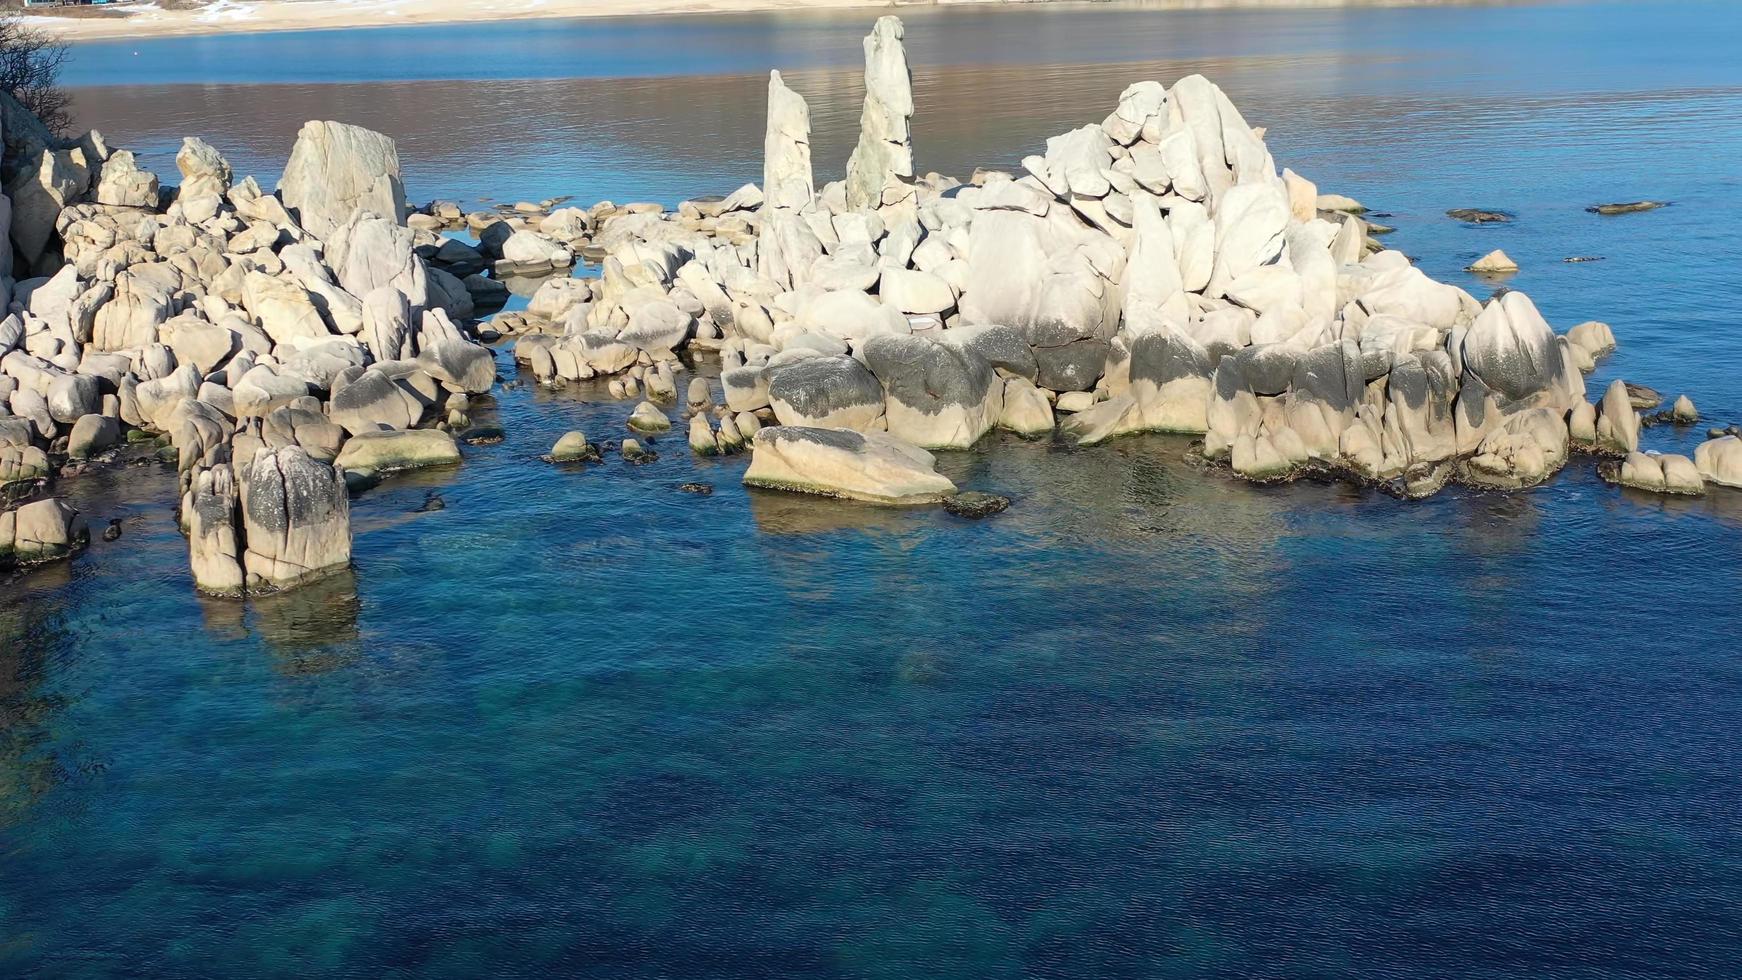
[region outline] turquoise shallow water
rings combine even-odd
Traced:
[[[743,490],[740,460],[696,461],[673,435],[655,465],[554,469],[536,460],[566,428],[618,439],[628,408],[587,387],[555,395],[519,386],[482,413],[509,433],[453,470],[396,478],[355,501],[356,569],[321,586],[244,606],[195,596],[173,519],[173,475],[150,467],[81,477],[64,490],[93,519],[125,518],[122,539],[0,586],[0,974],[32,976],[1149,977],[1721,977],[1742,961],[1742,671],[1733,655],[1742,619],[1742,492],[1671,501],[1610,489],[1579,459],[1548,487],[1515,496],[1453,491],[1414,505],[1340,485],[1252,488],[1186,465],[1183,441],[1148,437],[1083,451],[1000,438],[941,463],[960,484],[1012,495],[1013,509],[985,522]],[[921,166],[954,171],[1016,158],[1046,135],[1102,116],[1129,80],[1208,70],[1270,134],[1277,160],[1394,215],[1395,241],[1437,276],[1487,290],[1457,269],[1496,245],[1524,263],[1517,279],[1560,329],[1592,316],[1613,322],[1623,348],[1596,373],[1688,392],[1715,421],[1742,421],[1737,274],[1742,107],[1737,14],[1726,5],[1615,4],[1370,13],[1150,14],[1123,9],[903,12],[915,50]],[[642,20],[370,33],[383,56],[364,66],[319,35],[139,43],[141,88],[116,88],[110,47],[79,48],[80,109],[116,141],[167,157],[181,133],[205,132],[243,168],[268,176],[309,114],[397,124],[414,196],[660,198],[727,189],[757,173],[762,58],[799,64],[825,168],[850,146],[859,92],[849,73],[863,16],[684,20],[677,46]],[[1583,206],[1646,195],[1677,202],[1651,214],[1599,220]],[[1518,211],[1514,225],[1469,229],[1440,214],[1468,204]],[[1648,444],[1687,449],[1698,433],[1656,427]],[[486,73],[519,50],[520,77]],[[692,479],[716,485],[708,498],[675,490]],[[448,508],[412,514],[433,488]]]

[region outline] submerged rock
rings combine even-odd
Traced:
[[[1668,202],[1662,202],[1647,200],[1629,202],[1600,204],[1586,208],[1587,212],[1603,215],[1618,215],[1648,211],[1668,206]]]
[[[1000,513],[1007,509],[1012,501],[1007,497],[976,491],[965,491],[945,497],[942,502],[944,509],[951,514],[972,519],[979,519]]]
[[[1512,214],[1503,211],[1468,208],[1451,209],[1446,212],[1447,216],[1457,220],[1472,224],[1501,223],[1511,222],[1515,218]]]

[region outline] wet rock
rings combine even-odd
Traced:
[[[562,463],[567,462],[597,462],[601,459],[598,447],[589,444],[584,433],[577,431],[569,431],[559,438],[545,459],[550,462]]]
[[[792,426],[777,426],[764,429],[756,437],[752,461],[743,478],[746,485],[898,505],[934,503],[955,492],[953,483],[936,472],[935,460],[929,452],[879,432],[863,433],[848,429]]]
[[[947,512],[957,516],[973,519],[979,519],[1000,513],[1007,509],[1012,501],[1007,497],[976,491],[965,491],[943,498],[942,505]]]
[[[687,482],[679,485],[678,489],[681,492],[704,496],[712,495],[714,488],[712,484],[697,482]]]
[[[479,425],[467,429],[459,436],[459,440],[469,445],[478,446],[499,444],[505,440],[505,432],[500,426],[492,425]]]
[[[1043,393],[1029,380],[1019,377],[1007,379],[1004,383],[1002,407],[997,423],[998,427],[1015,433],[1026,438],[1036,438],[1050,435],[1054,430],[1055,418],[1051,404]]]
[[[1626,383],[1626,389],[1629,400],[1633,408],[1640,411],[1648,411],[1661,405],[1663,400],[1662,395],[1654,389],[1643,385],[1632,383]]]
[[[440,465],[456,464],[462,459],[452,434],[432,429],[414,429],[402,431],[378,431],[358,433],[345,443],[336,460],[337,464],[347,470],[355,469],[378,473]]]
[[[111,519],[108,523],[101,535],[102,540],[106,542],[113,542],[120,539],[123,533],[122,519]]]
[[[708,415],[698,414],[691,417],[689,422],[688,439],[692,451],[698,455],[709,456],[719,455],[721,451],[714,429],[711,427]]]
[[[424,500],[412,513],[426,513],[445,510],[446,506],[445,499],[437,491],[431,490],[426,493]]]
[[[1617,465],[1608,464],[1615,483],[1650,492],[1697,496],[1705,492],[1704,482],[1694,462],[1684,456],[1649,454],[1633,452]]]
[[[1672,409],[1672,420],[1678,425],[1690,425],[1695,424],[1699,421],[1700,415],[1692,400],[1684,394],[1677,397]]]
[[[121,437],[120,427],[116,419],[98,414],[86,414],[75,423],[68,438],[67,455],[73,459],[87,459],[104,451],[118,443]]]
[[[1662,202],[1647,200],[1629,202],[1600,204],[1586,208],[1586,212],[1609,216],[1649,211],[1667,206],[1669,202]]]
[[[629,463],[639,465],[654,462],[658,457],[657,452],[643,446],[638,440],[632,438],[623,440],[620,450],[621,457]]]
[[[1470,208],[1460,208],[1446,211],[1447,216],[1456,220],[1474,224],[1497,223],[1511,222],[1515,218],[1511,213],[1502,211]]]

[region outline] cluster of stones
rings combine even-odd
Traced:
[[[8,177],[0,214],[1,268],[26,276],[2,282],[9,313],[0,325],[0,473],[11,497],[43,496],[67,460],[99,458],[127,441],[156,440],[178,464],[183,492],[181,515],[197,587],[226,595],[283,589],[350,562],[349,486],[386,470],[459,460],[450,425],[464,421],[468,401],[495,383],[494,355],[470,336],[474,290],[434,259],[449,243],[409,226],[396,148],[381,134],[334,122],[310,122],[301,129],[276,192],[268,193],[252,178],[236,180],[222,155],[198,139],[186,139],[177,156],[180,187],[166,189],[125,150],[110,151],[97,133],[63,145],[11,104],[5,115]],[[88,536],[73,509],[51,497],[6,514],[0,560],[23,561],[63,556]]]
[[[1338,473],[1416,497],[1456,482],[1492,490],[1530,487],[1550,478],[1578,450],[1622,458],[1638,452],[1639,417],[1624,398],[1587,402],[1583,374],[1615,345],[1608,327],[1594,321],[1557,336],[1525,293],[1505,291],[1485,302],[1428,276],[1373,239],[1357,204],[1276,166],[1261,136],[1217,87],[1200,76],[1130,85],[1106,120],[1055,137],[1016,174],[980,171],[967,184],[935,174],[915,177],[909,126],[914,106],[899,20],[884,16],[867,38],[863,129],[843,181],[817,186],[812,172],[807,104],[775,71],[769,81],[763,182],[713,204],[738,218],[727,235],[654,211],[599,222],[600,280],[554,282],[537,293],[516,356],[546,383],[613,374],[666,357],[688,339],[719,349],[725,412],[773,423],[758,435],[746,482],[890,502],[920,502],[951,492],[925,451],[969,446],[993,428],[1091,443],[1142,431],[1201,435],[1203,455],[1254,481],[1284,480],[1310,471]],[[1737,450],[1720,442],[1689,461],[1704,482],[1725,483]],[[1667,458],[1655,465],[1675,471],[1674,490],[1692,493],[1686,467]]]
[[[841,182],[815,183],[806,100],[770,74],[763,179],[720,199],[579,209],[551,201],[467,214],[453,204],[407,208],[396,149],[386,136],[335,122],[303,127],[276,191],[268,193],[196,138],[182,146],[175,190],[94,134],[62,144],[1,95],[7,152],[0,218],[0,279],[0,488],[40,497],[61,466],[138,438],[159,440],[182,472],[182,518],[197,586],[222,595],[285,588],[350,561],[348,490],[390,470],[455,461],[469,401],[495,384],[495,359],[477,340],[517,333],[515,359],[547,386],[605,377],[612,397],[641,400],[628,423],[642,437],[669,431],[687,350],[716,352],[720,396],[699,376],[684,388],[690,447],[704,456],[753,450],[745,483],[901,505],[952,498],[931,451],[969,447],[993,430],[1090,444],[1141,431],[1195,434],[1202,454],[1259,483],[1328,471],[1420,497],[1452,483],[1512,490],[1543,483],[1580,451],[1609,457],[1599,472],[1625,485],[1674,494],[1742,484],[1742,437],[1719,430],[1689,458],[1640,453],[1641,399],[1619,380],[1593,405],[1582,376],[1616,345],[1608,326],[1591,321],[1558,336],[1524,293],[1504,291],[1485,302],[1431,278],[1376,242],[1358,204],[1282,169],[1228,98],[1202,76],[1130,85],[1106,120],[1054,137],[1017,172],[979,171],[968,182],[913,171],[911,84],[899,20],[884,16],[867,38],[862,132]],[[6,513],[0,523],[0,563],[62,557],[89,537],[75,510],[51,496]],[[506,297],[503,279],[564,271],[580,257],[601,265],[597,279],[551,277],[522,311],[476,326],[474,318]],[[548,457],[561,463],[599,459],[599,448],[570,432]],[[633,463],[656,455],[631,437],[620,450]],[[438,233],[461,226],[477,233],[477,246]],[[1698,419],[1684,398],[1668,421]]]

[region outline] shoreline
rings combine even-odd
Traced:
[[[489,0],[485,5],[456,0],[276,0],[221,0],[201,9],[166,10],[147,4],[97,15],[66,17],[25,14],[20,20],[69,42],[138,39],[460,24],[486,17],[492,21],[510,21],[854,10],[862,9],[910,11],[915,9],[961,7],[1059,7],[1120,6],[1167,12],[1199,10],[1292,10],[1514,5],[1517,0],[943,0],[933,3],[902,3],[885,0]]]

